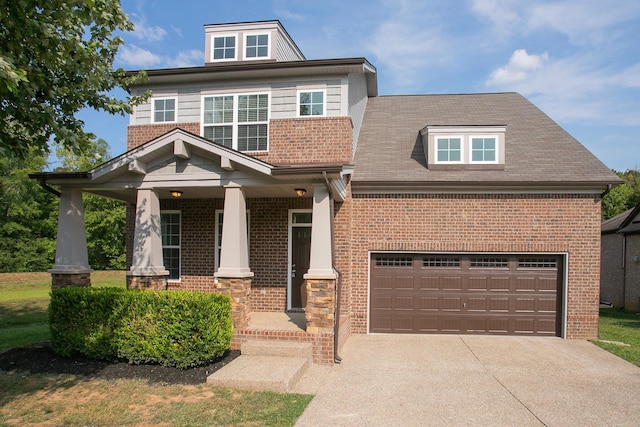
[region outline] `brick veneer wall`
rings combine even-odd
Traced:
[[[347,116],[340,117],[307,118],[285,119],[271,119],[269,127],[269,153],[247,153],[264,161],[274,164],[342,163],[347,164],[352,163],[352,125],[351,118]]]
[[[351,292],[351,333],[366,333],[368,302],[368,251],[434,251],[503,252],[565,252],[569,253],[567,303],[567,338],[596,339],[598,323],[600,235],[600,199],[586,195],[354,195],[351,248],[352,275]]]
[[[127,128],[127,150],[130,150],[170,131],[178,127],[195,134],[200,135],[200,122],[190,122],[188,123],[169,123],[140,125],[129,125]]]
[[[259,311],[281,312],[286,310],[286,292],[288,268],[288,209],[312,209],[312,201],[310,197],[296,198],[269,198],[247,199],[247,207],[250,211],[250,267],[254,275],[252,282],[250,301],[252,310]],[[169,289],[178,289],[210,292],[219,290],[214,278],[215,256],[215,211],[223,209],[224,199],[162,199],[161,210],[179,210],[181,214],[181,281],[168,283]],[[135,205],[127,205],[127,268],[131,265],[133,245]]]
[[[352,161],[352,124],[350,116],[338,117],[307,118],[285,119],[274,119],[269,122],[269,152],[265,153],[246,152],[248,154],[267,162],[274,164],[344,163],[349,165]],[[138,125],[128,125],[127,149],[130,150],[177,127],[198,135],[200,134],[200,123],[196,122],[182,123]]]

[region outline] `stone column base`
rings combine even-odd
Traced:
[[[167,290],[167,276],[137,276],[127,275],[127,289],[159,290]]]
[[[54,289],[70,287],[91,287],[90,272],[84,273],[75,273],[71,274],[51,273],[52,279],[52,284],[51,288]]]
[[[306,278],[307,302],[305,310],[306,322],[306,331],[309,333],[334,333],[335,315],[336,279],[318,279]]]
[[[250,317],[250,312],[249,299],[252,279],[250,277],[240,278],[234,278],[218,277],[219,291],[224,294],[230,295],[232,302],[232,317],[233,327],[235,331],[247,329],[249,327]]]

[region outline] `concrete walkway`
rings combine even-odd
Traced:
[[[327,370],[318,385],[315,397],[296,425],[301,426],[603,426],[640,426],[640,368],[618,358],[588,342],[554,338],[470,336],[357,335],[349,338],[342,353],[343,363]]]

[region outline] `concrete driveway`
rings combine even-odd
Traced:
[[[553,338],[436,335],[421,336],[409,335],[356,335],[350,337],[342,352],[343,363],[329,369],[315,397],[296,425],[303,426],[438,426],[446,425],[495,426],[640,426],[640,368],[618,358],[588,342]]]

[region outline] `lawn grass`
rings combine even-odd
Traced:
[[[311,395],[284,394],[235,390],[214,387],[204,384],[196,386],[155,384],[142,380],[88,380],[68,375],[55,375],[11,373],[0,377],[0,425],[15,426],[29,425],[74,426],[100,425],[135,426],[279,426],[292,426],[312,399]]]
[[[602,308],[600,311],[599,334],[599,340],[594,343],[604,349],[640,367],[640,315],[620,309],[612,308]]]
[[[49,303],[49,292],[51,288],[51,275],[47,273],[0,273],[0,353],[15,347],[28,345],[39,342],[49,341],[50,337],[48,322],[47,310]],[[99,271],[91,273],[92,286],[99,287],[125,287],[125,271]]]

